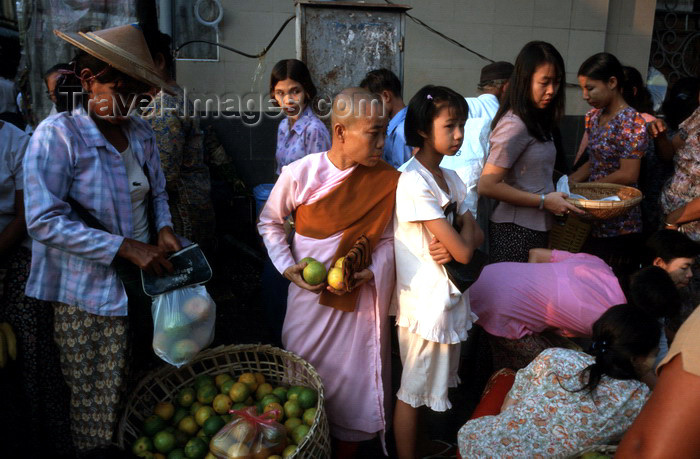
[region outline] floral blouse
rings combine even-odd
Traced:
[[[508,395],[516,402],[497,416],[486,416],[468,421],[458,432],[458,443],[461,456],[465,458],[489,457],[500,458],[531,457],[535,458],[565,456],[584,448],[598,444],[606,444],[620,438],[639,414],[650,394],[648,387],[638,380],[617,380],[604,375],[592,395],[587,390],[573,392],[582,386],[578,376],[586,368],[594,362],[594,358],[586,353],[562,348],[551,348],[544,351],[524,369],[518,371],[514,384]]]
[[[205,136],[200,126],[198,118],[189,113],[185,114],[184,92],[180,89],[175,97],[160,91],[144,111],[144,116],[150,123],[156,134],[157,144],[160,155],[161,164],[166,180],[166,189],[175,232],[191,241],[206,245],[210,242],[214,235],[214,213],[210,195],[211,191],[210,172],[206,163]]]
[[[594,181],[611,174],[620,169],[620,159],[642,159],[647,148],[648,138],[645,122],[641,115],[631,107],[627,107],[619,112],[616,116],[603,126],[599,125],[601,109],[593,109],[586,114],[585,121],[585,130],[588,136],[587,152],[589,153],[591,170],[589,181]],[[640,233],[642,229],[641,211],[640,206],[636,206],[627,213],[619,217],[606,220],[596,221],[593,230],[593,237],[611,237],[634,233]],[[637,187],[637,184],[631,185]]]
[[[307,106],[297,120],[290,129],[289,124],[289,118],[285,117],[280,123],[278,128],[276,156],[277,165],[276,172],[279,176],[283,167],[311,153],[315,153],[328,151],[331,146],[331,140],[328,130],[321,120],[315,116],[310,106]]]
[[[661,203],[664,213],[667,214],[685,205],[700,196],[700,107],[680,125],[680,130],[687,135],[684,147],[677,152],[674,158],[674,174],[665,187],[661,196]],[[700,219],[681,225],[680,229],[688,235],[693,240],[700,241]]]

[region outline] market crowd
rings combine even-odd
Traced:
[[[608,53],[595,53],[576,68],[582,98],[591,106],[573,167],[568,165],[559,128],[565,109],[566,68],[560,52],[548,42],[527,42],[513,62],[495,62],[482,67],[477,97],[465,97],[435,80],[404,101],[400,79],[387,68],[357,75],[357,85],[334,96],[329,121],[318,118],[314,79],[304,63],[293,58],[277,62],[270,75],[270,94],[284,114],[277,131],[276,178],[256,225],[266,249],[264,301],[268,325],[281,345],[312,363],[322,378],[335,458],[356,457],[359,444],[373,439],[402,459],[428,455],[419,440],[426,410],[453,410],[447,391],[460,385],[460,365],[477,366],[461,357],[461,346],[478,335],[490,350],[492,375],[470,420],[453,434],[457,448],[443,454],[462,457],[549,457],[572,454],[593,446],[618,444],[618,456],[692,457],[700,452],[700,321],[697,259],[700,249],[700,78],[683,78],[672,83],[661,106],[656,108],[639,72]],[[170,36],[129,25],[88,33],[55,32],[75,48],[75,58],[46,70],[45,82],[55,110],[33,130],[23,128],[11,88],[12,72],[4,74],[0,142],[0,258],[4,271],[0,315],[17,333],[22,384],[15,392],[29,403],[29,457],[72,457],[92,454],[112,445],[127,395],[158,360],[149,350],[153,334],[149,299],[140,287],[140,269],[158,275],[173,269],[167,256],[196,241],[208,256],[216,252],[210,176],[217,170],[233,188],[239,186],[232,163],[211,129],[203,127],[196,113],[185,113],[185,94],[175,80]],[[612,218],[595,218],[566,198],[583,184],[613,191],[627,186],[642,190],[643,201]],[[558,250],[553,228],[582,223],[592,227],[579,251]],[[308,283],[308,256],[328,267],[342,263],[341,282]],[[391,345],[398,346],[402,368],[398,393],[391,393]]]

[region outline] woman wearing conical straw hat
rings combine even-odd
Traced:
[[[84,90],[72,111],[51,116],[40,124],[30,142],[25,156],[25,208],[28,232],[33,239],[31,271],[26,290],[28,296],[54,303],[54,337],[59,347],[62,371],[71,392],[71,432],[78,453],[112,444],[124,398],[128,373],[146,369],[148,359],[153,356],[149,336],[152,332],[150,301],[140,287],[139,269],[158,274],[173,269],[165,254],[181,249],[173,230],[154,134],[147,122],[130,114],[140,95],[167,86],[156,74],[142,31],[134,24],[86,33],[55,32],[57,36],[80,49],[72,64],[71,78],[76,78]]]

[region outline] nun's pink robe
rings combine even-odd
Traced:
[[[373,280],[361,286],[355,312],[344,312],[318,304],[319,296],[292,283],[289,288],[286,315],[283,326],[282,341],[286,349],[300,355],[318,370],[325,388],[326,409],[332,436],[342,441],[361,441],[373,438],[378,432],[382,440],[391,403],[390,392],[389,303],[395,280],[392,222],[391,221],[372,254],[372,263],[369,268],[374,274]],[[341,171],[328,159],[327,152],[308,155],[283,168],[279,177],[260,216],[258,227],[272,262],[281,273],[304,257],[313,257],[329,268],[343,232],[322,240],[294,234],[291,249],[286,240],[283,222],[298,206],[319,200],[352,173],[355,167]]]

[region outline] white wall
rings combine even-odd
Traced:
[[[581,63],[592,54],[602,51],[613,52],[624,64],[635,65],[645,76],[647,68],[656,0],[406,0],[402,2],[413,7],[409,12],[434,28],[492,59],[513,61],[523,45],[530,40],[545,40],[555,45],[565,59],[568,82],[576,83],[576,73]],[[422,86],[429,83],[449,86],[465,95],[475,95],[480,69],[486,62],[423,28],[407,18],[406,25],[404,71],[404,95],[406,100]],[[223,43],[250,53],[257,53],[266,45],[286,18],[295,12],[293,0],[222,0],[225,12],[220,28],[219,40]],[[209,93],[245,94],[250,92],[258,62],[221,49],[220,62],[178,62],[178,82],[191,90]],[[279,59],[295,57],[294,24],[292,20],[263,61],[262,80],[252,89],[266,93],[270,70]],[[589,108],[580,98],[579,89],[567,89],[567,113],[579,116]]]

